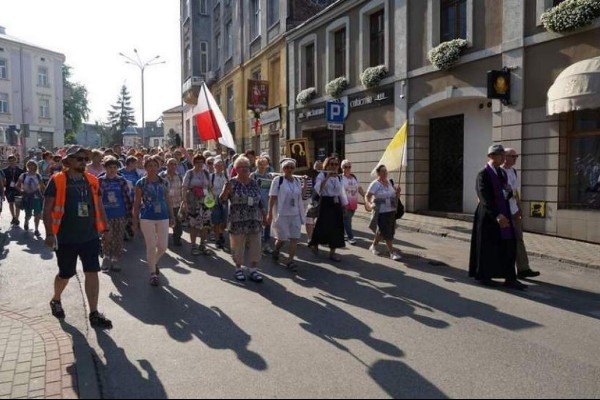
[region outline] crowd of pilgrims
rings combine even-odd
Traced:
[[[184,230],[188,231],[192,256],[214,255],[216,250],[230,250],[235,266],[235,280],[262,282],[263,277],[258,268],[263,255],[269,255],[282,266],[292,272],[297,271],[296,254],[305,227],[310,249],[318,256],[320,246],[327,246],[329,259],[336,263],[342,261],[336,250],[356,243],[352,223],[360,199],[364,199],[366,209],[373,212],[372,228],[376,235],[370,250],[376,255],[386,254],[397,262],[402,257],[393,244],[396,227],[396,214],[400,188],[389,179],[385,165],[378,168],[378,177],[365,192],[352,170],[352,161],[329,157],[298,176],[295,159],[285,158],[277,165],[273,165],[268,155],[249,150],[242,154],[231,152],[218,155],[209,150],[163,149],[134,149],[124,152],[122,146],[92,150],[76,146],[53,153],[29,154],[23,170],[18,166],[16,157],[9,157],[7,166],[0,175],[0,196],[8,201],[14,227],[20,227],[20,213],[25,212],[24,229],[29,231],[32,218],[34,235],[41,238],[39,226],[44,219],[44,199],[49,196],[56,197],[56,186],[51,178],[56,174],[68,169],[69,156],[84,154],[76,160],[86,163],[85,172],[98,178],[101,199],[106,226],[101,242],[102,272],[121,271],[124,244],[141,231],[146,245],[146,258],[152,287],[160,284],[160,259],[168,250],[170,233],[172,246],[181,247]],[[68,235],[64,218],[55,247]],[[79,216],[92,212],[80,202],[72,207],[79,207]],[[381,241],[385,242],[387,253],[381,253],[378,246]],[[287,257],[280,254],[287,244]]]

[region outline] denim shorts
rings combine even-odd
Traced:
[[[76,275],[76,268],[78,259],[81,259],[84,272],[89,273],[100,272],[100,264],[99,260],[101,244],[100,239],[96,239],[87,243],[77,244],[59,244],[58,249],[56,252],[59,270],[59,277],[62,279],[70,279]]]
[[[227,224],[228,220],[228,210],[227,205],[221,204],[222,203],[217,203],[215,207],[212,210],[212,224],[215,225]]]

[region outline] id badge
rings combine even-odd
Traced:
[[[154,212],[155,214],[159,214],[162,213],[162,208],[160,204],[155,204],[154,207]]]
[[[79,203],[78,206],[78,217],[84,218],[88,218],[90,216],[89,211],[89,207],[87,203]]]
[[[248,206],[253,207],[254,205],[254,199],[253,197],[249,197],[248,200]]]

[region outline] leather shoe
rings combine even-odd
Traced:
[[[507,280],[504,284],[503,286],[507,288],[524,291],[528,289],[528,286],[522,283],[515,279],[516,280]]]
[[[521,279],[534,278],[540,276],[541,274],[540,272],[529,269],[530,270],[523,271],[518,273],[518,278]]]
[[[483,279],[479,281],[480,284],[487,287],[493,287],[491,288],[498,287],[501,285],[499,283],[494,281],[491,279]]]

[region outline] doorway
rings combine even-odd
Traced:
[[[464,115],[456,115],[447,117],[430,119],[430,168],[429,207],[430,211],[461,213],[463,209],[464,167]]]
[[[345,156],[345,138],[344,131],[336,131],[336,139],[335,150],[334,148],[333,131],[329,130],[323,130],[321,131],[317,131],[311,134],[311,137],[314,144],[314,160],[324,161],[328,157],[335,153],[339,156],[341,162]]]

